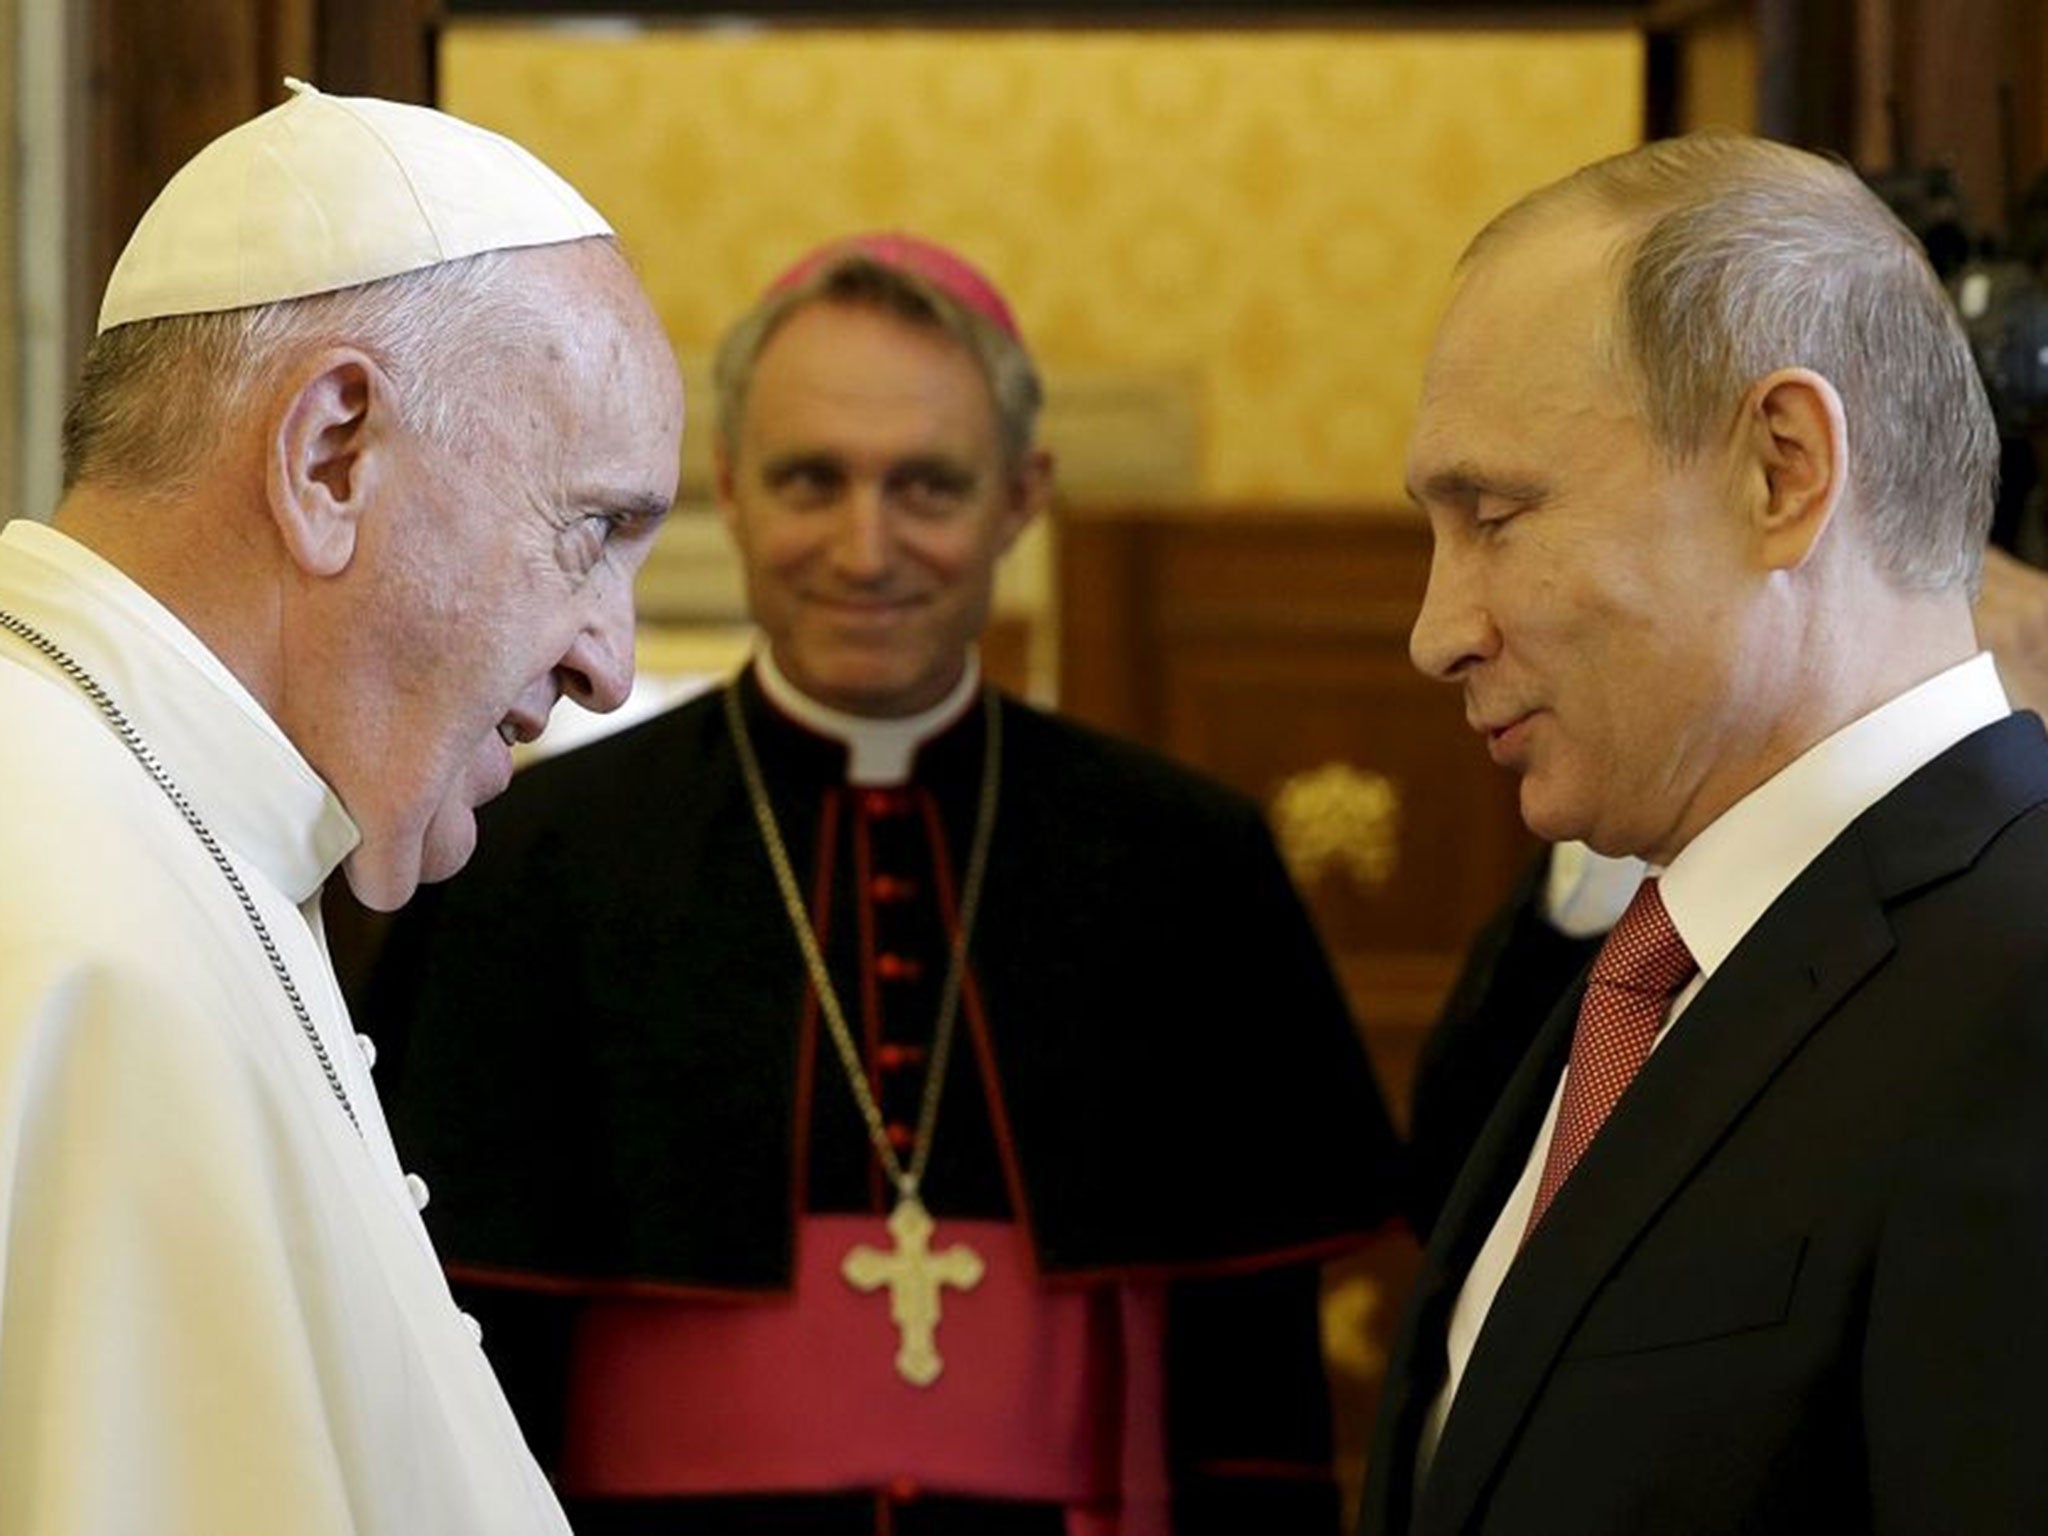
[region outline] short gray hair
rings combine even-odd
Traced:
[[[295,359],[326,346],[353,345],[371,356],[392,380],[405,424],[440,446],[464,446],[479,428],[489,385],[538,317],[508,251],[493,251],[326,294],[224,312],[166,317],[117,326],[98,337],[88,352],[62,428],[65,486],[89,480],[147,496],[193,489],[208,470],[228,424],[280,381]]]
[[[1844,401],[1856,504],[1877,557],[1902,590],[1975,589],[1996,494],[1999,447],[1994,417],[1958,315],[1915,238],[1851,169],[1835,161],[1764,140],[1715,132],[1662,141],[1595,163],[1525,198],[1482,229],[1460,262],[1466,266],[1552,215],[1581,212],[1613,218],[1625,235],[1617,254],[1617,343],[1654,441],[1675,460],[1689,459],[1726,430],[1747,388],[1777,368],[1806,367],[1829,379]]]
[[[776,332],[799,310],[819,302],[873,308],[916,325],[932,327],[954,338],[974,361],[990,391],[1006,466],[1014,471],[1032,448],[1043,397],[1040,378],[1024,345],[997,325],[920,276],[853,249],[788,287],[772,291],[729,328],[716,351],[713,375],[720,439],[729,457],[736,456],[740,430],[758,359]]]

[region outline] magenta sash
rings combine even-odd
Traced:
[[[561,1483],[566,1496],[600,1497],[879,1490],[904,1499],[926,1492],[1067,1504],[1071,1536],[1163,1536],[1168,1529],[1162,1364],[1163,1286],[1153,1281],[1051,1289],[1034,1279],[1024,1237],[1014,1224],[940,1220],[933,1249],[966,1242],[983,1257],[987,1271],[974,1291],[943,1290],[936,1344],[945,1369],[931,1387],[912,1387],[893,1368],[898,1339],[886,1292],[860,1294],[841,1278],[840,1264],[852,1246],[890,1247],[881,1217],[811,1216],[799,1222],[794,1294],[748,1301],[604,1299],[586,1305],[574,1340]]]

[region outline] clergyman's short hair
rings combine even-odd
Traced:
[[[1557,217],[1584,213],[1613,220],[1623,235],[1617,250],[1616,343],[1654,441],[1680,462],[1721,438],[1750,385],[1779,367],[1806,367],[1829,379],[1843,399],[1850,448],[1851,490],[1873,548],[1896,584],[1909,591],[1976,585],[1995,498],[1999,449],[1995,420],[1957,312],[1914,237],[1853,171],[1836,161],[1761,139],[1710,132],[1653,143],[1590,165],[1514,204],[1476,237],[1460,265],[1510,253],[1515,236]]]
[[[537,315],[516,265],[519,250],[483,253],[335,292],[230,311],[149,319],[118,326],[100,335],[89,349],[62,428],[65,487],[88,480],[143,496],[179,493],[193,488],[208,472],[227,424],[278,382],[296,359],[325,346],[353,345],[374,358],[394,384],[405,423],[435,442],[452,448],[467,442],[485,419],[493,381],[526,343]]]
[[[735,456],[747,400],[759,359],[772,337],[796,312],[819,302],[872,308],[914,324],[931,327],[952,337],[973,359],[990,391],[1006,466],[1014,471],[1032,448],[1044,392],[1034,364],[1023,345],[991,321],[919,275],[852,249],[792,285],[770,292],[727,330],[715,354],[713,375],[720,439],[728,456]]]

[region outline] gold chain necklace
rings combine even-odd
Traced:
[[[886,1284],[902,1341],[895,1361],[899,1374],[916,1386],[929,1386],[944,1368],[935,1346],[941,1284],[971,1290],[985,1272],[981,1257],[963,1244],[933,1254],[928,1246],[935,1226],[920,1200],[920,1184],[929,1160],[965,978],[966,960],[986,873],[1000,786],[1001,706],[994,689],[984,689],[985,739],[983,772],[971,849],[962,884],[957,926],[944,979],[910,1165],[905,1167],[892,1143],[808,916],[745,720],[737,678],[724,689],[724,705],[752,809],[816,997],[875,1152],[897,1195],[887,1226],[896,1244],[893,1253],[857,1245],[845,1258],[841,1272],[856,1289],[869,1293]]]

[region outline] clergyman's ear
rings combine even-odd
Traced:
[[[999,553],[1006,553],[1018,537],[1031,522],[1049,509],[1053,497],[1055,480],[1055,460],[1051,451],[1041,447],[1027,449],[1022,462],[1012,470],[1009,500],[1001,525]]]
[[[353,557],[372,477],[369,463],[380,425],[390,414],[390,381],[369,357],[354,349],[338,348],[322,353],[301,371],[276,420],[268,458],[267,488],[272,515],[287,551],[307,574],[323,578],[341,573]]]
[[[714,501],[729,532],[737,532],[737,514],[736,491],[738,471],[722,431],[714,430],[712,445],[712,481]]]

